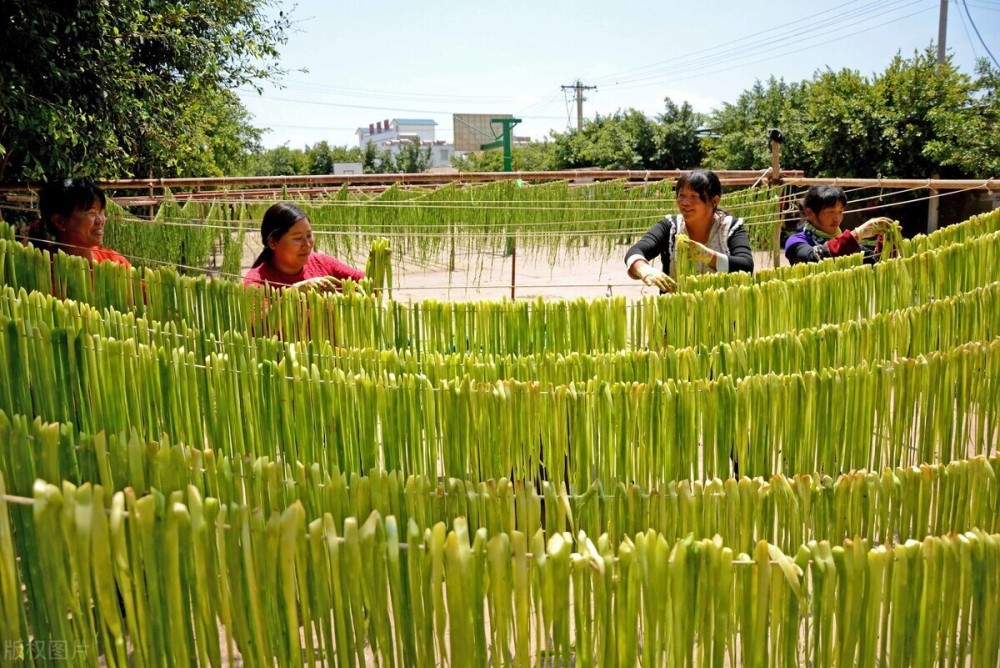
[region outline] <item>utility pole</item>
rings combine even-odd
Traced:
[[[583,119],[583,103],[586,99],[583,95],[583,91],[588,90],[596,90],[597,86],[586,86],[578,79],[575,84],[569,85],[562,85],[561,88],[563,91],[570,90],[574,90],[574,95],[577,107],[577,130],[582,129]]]
[[[939,21],[937,51],[937,64],[941,65],[945,63],[947,26],[948,4],[949,0],[941,0],[940,4]]]
[[[937,49],[937,63],[939,66],[944,65],[946,56],[947,17],[949,0],[941,0],[940,4]],[[938,192],[932,188],[929,192],[928,209],[927,232],[930,233],[938,229],[939,223],[939,207]],[[931,178],[937,179],[938,175],[936,171],[931,174]]]

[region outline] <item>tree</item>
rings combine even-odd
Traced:
[[[377,145],[372,142],[367,142],[362,150],[363,166],[364,172],[377,174],[390,173],[396,172],[395,161],[389,149],[379,150]]]
[[[942,65],[937,64],[936,49],[929,47],[908,60],[897,55],[886,70],[872,86],[882,114],[881,142],[887,153],[879,171],[888,175],[918,177],[937,173],[946,179],[968,175],[956,165],[968,148],[962,141],[970,139],[964,131],[967,124],[977,125],[969,113],[975,88],[971,78],[954,67],[950,58]]]
[[[795,135],[801,133],[806,153],[802,165],[783,160],[785,164],[804,169],[811,175],[857,177],[874,176],[885,162],[887,153],[881,137],[884,113],[877,101],[871,83],[857,72],[845,69],[838,72],[826,71],[818,74],[805,90],[805,104],[802,111],[804,123]]]
[[[678,106],[665,97],[665,112],[655,119],[651,119],[641,112],[633,109],[603,117],[599,115],[579,129],[562,134],[553,132],[554,140],[550,160],[553,169],[593,167],[616,170],[659,169],[684,168],[700,164],[701,154],[698,130],[703,118],[686,103]]]
[[[771,77],[765,84],[758,80],[751,89],[742,93],[735,103],[723,103],[722,107],[711,112],[709,122],[713,134],[704,141],[706,155],[705,164],[715,169],[764,169],[770,165],[770,152],[767,142],[767,133],[772,128],[782,128],[787,141],[782,146],[782,163],[804,169],[805,158],[802,116],[805,105],[805,83],[787,83],[782,79]]]
[[[733,104],[725,104],[711,115],[715,136],[706,140],[707,164],[716,168],[763,169],[770,163],[765,134],[769,127],[781,127],[787,140],[782,147],[782,164],[816,176],[926,178],[936,173],[943,177],[987,177],[996,173],[1000,132],[997,125],[998,112],[997,91],[1000,75],[987,64],[980,64],[976,81],[956,69],[950,59],[938,66],[935,50],[929,47],[907,59],[897,55],[883,73],[868,78],[853,70],[817,72],[812,80],[790,85],[772,78],[765,85],[758,81]]]
[[[197,0],[181,3],[163,3],[146,0],[7,0],[0,10],[0,40],[5,50],[0,73],[0,181],[25,180],[70,173],[101,178],[153,173],[162,176],[228,169],[230,157],[217,154],[227,145],[253,143],[254,132],[238,99],[225,91],[281,74],[276,64],[279,46],[285,42],[289,19],[282,11],[272,20],[265,13],[274,0]]]
[[[559,169],[553,162],[553,143],[546,141],[541,141],[512,147],[512,166],[515,171],[545,171]],[[489,150],[469,153],[463,156],[454,156],[451,161],[453,167],[464,172],[474,171],[479,172],[503,172],[503,150]]]
[[[419,138],[410,140],[404,140],[402,147],[395,159],[397,171],[408,173],[419,173],[425,171],[431,163],[431,148],[422,148]]]
[[[351,162],[363,162],[362,152],[360,148],[356,146],[351,147],[343,146],[334,146],[330,148],[330,157],[334,163]]]
[[[311,147],[307,147],[305,152],[308,163],[308,173],[313,175],[328,174],[332,174],[334,161],[327,141],[319,141]]]
[[[265,151],[256,158],[252,171],[254,175],[265,176],[289,176],[307,173],[308,158],[301,149],[291,149],[286,144],[272,149]]]
[[[704,119],[702,115],[695,112],[689,103],[685,102],[678,106],[669,98],[664,98],[665,110],[657,119],[658,125],[654,139],[655,148],[652,157],[651,163],[654,169],[681,169],[701,165],[702,153],[699,131]]]
[[[655,131],[653,123],[642,113],[633,108],[623,112],[619,110],[610,116],[597,115],[595,119],[584,124],[583,128],[563,134],[554,133],[555,153],[557,162],[563,168],[595,167],[618,170],[629,169],[649,169],[655,145]]]
[[[1000,174],[1000,70],[992,66],[989,60],[983,58],[978,61],[976,70],[977,76],[972,97],[967,107],[963,110],[965,122],[959,127],[960,137],[959,142],[963,149],[943,155],[940,148],[933,142],[928,150],[940,157],[942,164],[955,167],[971,177],[984,178],[994,177]]]
[[[928,177],[936,173],[944,177],[961,177],[970,173],[961,167],[968,152],[969,128],[981,127],[977,113],[970,113],[975,88],[969,76],[958,71],[949,60],[938,65],[935,49],[929,47],[908,60],[897,55],[883,73],[868,79],[853,71],[820,73],[809,86],[805,116],[807,131],[806,147],[812,157],[812,173],[819,175],[874,177],[880,174],[889,177]]]
[[[162,137],[163,144],[173,148],[177,174],[209,176],[242,175],[248,173],[254,156],[260,152],[262,131],[252,125],[250,115],[232,90],[208,91],[182,106],[183,113],[192,116],[182,120],[182,124],[189,129],[185,137]]]

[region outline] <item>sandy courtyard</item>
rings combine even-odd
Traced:
[[[614,246],[610,251],[603,245],[598,248],[579,246],[562,249],[553,257],[549,252],[518,252],[513,255],[458,249],[455,256],[455,269],[448,271],[449,257],[443,255],[429,261],[398,253],[394,254],[393,298],[402,301],[431,299],[465,301],[510,299],[512,295],[511,285],[514,284],[513,297],[518,300],[594,298],[614,295],[634,298],[655,294],[656,290],[628,277],[624,265],[626,245]],[[259,240],[248,238],[245,248],[242,272],[244,276],[260,249]],[[755,267],[759,269],[772,268],[773,262],[772,253],[757,251],[755,255]],[[341,258],[363,270],[364,258]],[[782,256],[781,263],[788,264]]]

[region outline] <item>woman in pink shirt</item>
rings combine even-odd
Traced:
[[[328,255],[313,251],[315,244],[310,222],[304,211],[289,203],[280,202],[271,206],[264,214],[261,227],[261,235],[264,248],[243,280],[245,285],[268,285],[279,288],[289,287],[314,287],[320,289],[337,289],[342,279],[349,278],[356,281],[364,278],[364,273],[351,267]]]

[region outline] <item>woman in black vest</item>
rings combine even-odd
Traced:
[[[675,286],[671,269],[675,267],[676,239],[677,234],[686,234],[690,240],[691,257],[697,273],[744,271],[751,272],[753,268],[753,256],[747,231],[743,219],[738,219],[719,207],[722,190],[719,178],[710,170],[696,169],[678,178],[675,190],[679,213],[667,215],[659,221],[626,253],[625,260],[629,276],[659,288],[661,292],[671,292]],[[660,256],[662,270],[655,269],[649,261]]]

